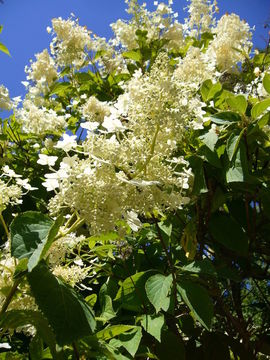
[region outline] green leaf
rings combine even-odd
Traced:
[[[135,326],[131,331],[124,333],[120,334],[118,339],[113,339],[110,341],[110,345],[117,347],[124,347],[130,354],[134,359],[134,357],[138,349],[142,336],[142,331],[141,327]]]
[[[192,169],[194,176],[193,190],[193,194],[198,195],[202,193],[208,192],[208,190],[205,179],[203,164],[203,160],[200,157],[196,156],[191,156],[187,158],[189,159],[188,160],[192,168]]]
[[[56,347],[56,343],[55,336],[50,327],[47,320],[43,316],[40,312],[36,311],[28,310],[11,310],[3,314],[0,320],[0,327],[4,329],[11,329],[15,330],[20,327],[27,325],[32,325],[36,328],[38,333],[46,343],[49,347],[54,359],[62,359],[61,355],[57,354]]]
[[[63,222],[63,218],[60,217],[54,222],[47,216],[41,213],[32,211],[28,211],[17,216],[10,225],[11,235],[11,255],[19,259],[28,258],[28,270],[31,271],[46,253],[51,245],[59,229]]]
[[[169,237],[171,236],[172,232],[172,223],[168,223],[163,221],[158,223],[158,227],[162,230],[163,233]]]
[[[165,321],[164,319],[164,315],[162,314],[160,315],[143,315],[141,322],[141,324],[145,331],[151,335],[155,338],[160,342],[161,340],[161,331]]]
[[[210,89],[207,95],[206,101],[208,101],[214,98],[216,95],[217,94],[222,90],[222,86],[218,81],[215,85],[214,83],[213,85]]]
[[[240,133],[240,134],[231,133],[231,134],[227,142],[226,148],[229,159],[231,161],[235,155],[238,149],[240,141],[244,133],[245,129],[243,129]]]
[[[168,331],[163,331],[161,337],[161,342],[156,344],[156,353],[158,357],[159,360],[184,360],[186,359],[185,352],[185,347],[183,342],[180,337],[173,333],[167,330]],[[190,359],[192,358],[191,356]]]
[[[208,95],[213,85],[212,81],[209,79],[207,80],[205,80],[201,86],[201,89],[200,89],[203,101],[207,101]]]
[[[266,73],[263,80],[263,85],[266,91],[270,94],[270,74]]]
[[[57,341],[60,345],[69,344],[80,338],[88,335],[94,331],[95,325],[94,315],[91,309],[80,295],[76,293],[74,289],[68,286],[50,272],[44,261],[42,261],[28,274],[28,278],[32,293],[38,306],[48,320],[56,335]]]
[[[97,294],[92,294],[88,296],[85,298],[85,300],[90,307],[92,307],[96,304],[97,298]]]
[[[167,276],[167,277],[161,274],[158,274],[151,276],[147,281],[145,285],[146,293],[149,300],[155,308],[156,312],[158,312],[162,309],[165,311],[169,310],[168,309],[170,300],[168,296],[173,280],[172,275]]]
[[[117,300],[121,301],[121,307],[128,310],[135,311],[140,311],[142,308],[144,302],[147,302],[147,297],[145,291],[145,283],[149,276],[151,276],[152,272],[140,272],[133,275],[124,280],[120,287],[114,300],[117,301]]]
[[[209,224],[209,228],[210,232],[214,239],[216,241],[224,246],[229,249],[243,255],[247,254],[248,250],[248,238],[246,234],[238,223],[228,215],[224,213],[215,213],[211,218]]]
[[[208,275],[212,276],[216,276],[216,271],[211,261],[207,259],[202,259],[204,260],[198,260],[194,261],[191,263],[180,268],[184,271],[188,272]]]
[[[230,106],[232,110],[239,112],[239,113],[244,115],[246,111],[248,104],[247,100],[246,100],[245,96],[241,95],[236,95],[238,96],[233,96],[228,98],[227,101],[228,105]]]
[[[72,88],[71,84],[68,82],[59,82],[61,83],[56,83],[51,89],[50,95],[57,95],[63,97],[67,95],[72,89]]]
[[[239,147],[236,152],[233,163],[228,163],[228,167],[226,171],[226,179],[227,183],[239,182],[243,182],[247,179],[248,173],[248,164],[246,155],[245,146],[244,145],[240,143]]]
[[[186,280],[182,280],[178,282],[177,289],[181,296],[183,300],[192,312],[195,318],[208,330],[210,330],[212,320],[214,313],[213,305],[211,299],[208,294],[207,290],[200,285],[191,281]]]
[[[251,113],[252,118],[255,119],[257,118],[265,111],[270,107],[270,98],[268,98],[266,99],[256,103],[252,108]]]
[[[140,50],[133,50],[125,52],[122,54],[124,58],[128,58],[137,62],[141,62],[142,58],[142,56]]]
[[[30,356],[31,360],[42,359],[43,351],[43,342],[41,338],[41,337],[36,334],[32,339],[30,343],[29,348]]]
[[[53,222],[49,217],[41,213],[33,211],[28,211],[17,216],[13,221],[10,226],[11,238],[11,255],[19,259],[27,258],[30,259],[31,257],[38,248],[40,244],[45,243],[51,227]]]
[[[9,51],[5,45],[0,42],[0,51],[1,51],[10,56],[11,56],[9,52]]]
[[[226,111],[222,112],[218,112],[217,114],[210,116],[212,122],[222,125],[227,125],[232,123],[241,121],[241,118],[239,114],[234,112]]]
[[[212,151],[214,151],[215,147],[216,144],[218,140],[218,136],[215,130],[211,128],[209,131],[201,136],[200,137],[200,138],[207,147]]]
[[[111,339],[121,334],[129,331],[135,328],[136,328],[136,326],[128,325],[123,325],[120,324],[116,325],[110,326],[96,333],[95,335],[98,339],[106,341]]]
[[[104,319],[109,320],[115,317],[116,315],[116,314],[113,308],[112,301],[111,297],[107,295],[104,295],[102,303],[102,312],[100,316],[100,317]]]

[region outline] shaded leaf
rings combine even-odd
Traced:
[[[177,289],[181,296],[183,300],[192,312],[194,316],[206,329],[210,330],[211,326],[212,319],[214,314],[214,310],[212,302],[210,297],[208,294],[207,290],[200,285],[188,280],[181,280],[178,284]]]
[[[146,293],[149,300],[155,308],[156,312],[158,312],[162,309],[165,311],[169,310],[168,309],[169,304],[170,300],[168,296],[172,283],[173,280],[172,275],[167,276],[167,277],[161,274],[158,274],[151,276],[147,281],[145,285]]]
[[[243,255],[247,254],[248,248],[248,238],[246,234],[238,223],[228,215],[224,213],[215,213],[211,218],[209,224],[209,228],[210,232],[214,239],[216,241],[221,244],[227,248],[236,252]]]
[[[69,344],[76,340],[93,332],[95,327],[95,322],[94,315],[91,309],[80,295],[76,293],[74,289],[68,286],[50,272],[46,264],[42,260],[28,275],[29,284],[34,297],[37,304],[48,320],[56,335],[57,341],[60,345]]]
[[[160,315],[143,315],[141,322],[141,324],[145,331],[151,335],[155,338],[160,342],[161,340],[161,331],[164,324],[164,315],[162,314]]]

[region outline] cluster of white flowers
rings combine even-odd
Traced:
[[[216,28],[212,29],[215,35],[213,40],[210,44],[208,49],[209,55],[216,58],[217,66],[223,71],[230,71],[236,66],[238,62],[242,62],[249,54],[252,47],[251,36],[252,36],[250,27],[248,23],[240,19],[238,15],[234,14],[225,14],[218,22]]]
[[[8,250],[9,245],[7,242],[0,254],[0,274],[1,272],[0,280],[0,309],[6,298],[6,293],[13,285],[13,277],[15,270],[17,264],[15,259],[11,257]],[[12,310],[36,310],[37,308],[34,298],[31,296],[29,286],[26,282],[21,282],[21,283],[17,292],[17,296],[13,297],[8,309]]]
[[[12,103],[9,96],[9,92],[7,88],[5,86],[1,85],[0,86],[0,110],[10,110],[12,107]]]
[[[50,248],[47,255],[48,255],[50,265],[54,267],[57,265],[62,265],[60,264],[64,262],[66,256],[73,251],[74,248],[80,244],[86,239],[83,235],[77,237],[75,233],[71,233],[69,234],[64,236],[55,241]],[[61,228],[60,231],[61,233]]]
[[[10,169],[8,165],[5,165],[2,169],[2,173],[0,177],[1,178],[9,179],[5,182],[4,180],[0,179],[0,213],[9,205],[17,205],[22,203],[21,197],[29,191],[36,190],[37,188],[31,186],[28,179],[21,179],[22,176],[15,173],[14,170]],[[23,191],[24,188],[25,193]]]
[[[47,49],[45,49],[45,50],[38,54],[36,54],[36,61],[32,63],[30,67],[25,67],[25,70],[27,74],[27,80],[30,80],[37,84],[41,89],[44,85],[49,86],[50,86],[57,77],[57,72],[55,63],[53,59],[49,54]]]
[[[179,49],[183,44],[183,29],[181,24],[179,24],[177,20],[178,14],[173,11],[172,6],[172,1],[168,1],[168,5],[163,2],[159,3],[155,0],[154,5],[156,5],[156,10],[150,13],[146,8],[146,4],[139,6],[136,0],[127,0],[128,7],[127,12],[134,17],[129,21],[119,20],[111,25],[115,35],[113,42],[114,45],[119,45],[125,49],[130,50],[138,48],[138,38],[136,32],[138,30],[147,32],[147,41],[149,42],[155,39],[164,39],[171,40],[168,47],[171,49]]]
[[[82,282],[87,276],[88,272],[88,268],[84,268],[78,265],[65,266],[57,265],[53,270],[53,274],[61,279],[68,284],[73,287],[77,284]]]
[[[185,29],[187,34],[191,36],[198,37],[201,33],[206,32],[211,32],[211,27],[215,24],[215,20],[213,16],[217,9],[216,1],[212,2],[211,0],[190,0],[188,7],[189,18],[185,20]]]
[[[84,118],[92,122],[96,122],[100,123],[104,121],[104,117],[110,115],[110,110],[108,105],[104,102],[99,101],[96,97],[92,96],[91,96],[82,107],[81,112]]]
[[[22,190],[20,186],[14,184],[10,184],[10,185],[6,183],[2,180],[0,178],[0,212],[1,212],[9,205],[16,205],[22,203],[21,197],[22,195]]]
[[[22,125],[23,130],[27,133],[31,133],[39,135],[43,135],[49,133],[62,132],[66,125],[66,121],[64,115],[58,115],[55,111],[51,109],[47,109],[46,107],[39,107],[32,101],[28,99],[23,102],[23,108],[17,110],[17,116],[18,120]]]
[[[91,40],[89,31],[84,27],[78,25],[78,21],[72,19],[64,20],[60,17],[52,20],[52,26],[54,34],[57,35],[53,39],[51,45],[51,52],[56,58],[57,64],[60,66],[68,66],[72,65],[76,67],[81,67],[86,59],[87,55],[87,50],[90,50],[91,46]],[[46,29],[51,33],[51,28]]]
[[[156,209],[163,210],[168,208],[173,209],[179,208],[189,200],[184,193],[189,187],[190,179],[192,175],[187,163],[181,157],[173,158],[173,154],[185,131],[188,124],[188,117],[194,113],[193,109],[188,114],[187,107],[180,104],[183,100],[179,94],[179,90],[173,76],[173,72],[169,65],[169,59],[165,53],[160,55],[150,73],[144,74],[137,72],[129,83],[125,93],[119,97],[117,101],[111,104],[101,103],[90,98],[82,108],[82,112],[87,113],[91,120],[99,120],[95,124],[95,131],[89,126],[84,126],[87,130],[87,136],[82,145],[78,147],[74,137],[64,134],[64,138],[55,146],[64,149],[68,156],[61,161],[59,169],[45,175],[46,180],[43,184],[50,190],[55,190],[56,194],[50,203],[49,208],[53,214],[64,207],[78,212],[91,227],[92,233],[114,229],[116,223],[133,211],[139,214],[145,214]],[[71,156],[70,151],[77,151],[85,156]],[[98,110],[87,111],[89,103]],[[110,116],[104,116],[105,110],[110,112]],[[181,108],[186,109],[183,116]]]

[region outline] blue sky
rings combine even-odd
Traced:
[[[122,0],[4,0],[3,4],[0,3],[0,24],[5,25],[0,40],[9,48],[12,58],[0,53],[0,83],[9,88],[12,97],[24,94],[24,88],[20,81],[25,80],[24,67],[28,64],[30,59],[34,58],[34,54],[41,51],[48,46],[51,38],[47,33],[46,27],[50,25],[50,20],[55,17],[60,17],[67,18],[72,11],[79,19],[80,25],[85,25],[99,36],[110,37],[111,33],[109,25],[119,18],[127,18],[128,16],[125,11],[126,3]],[[270,0],[219,0],[220,15],[233,12],[237,13],[241,18],[246,20],[249,24],[256,27],[254,38],[255,47],[265,47],[270,28],[266,29],[264,27],[265,22],[270,19]],[[174,9],[179,12],[180,19],[184,17],[182,9],[187,5],[186,0],[174,0]],[[151,10],[153,7],[153,0],[146,2]]]

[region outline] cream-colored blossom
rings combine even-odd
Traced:
[[[252,36],[250,27],[247,22],[240,20],[239,16],[235,14],[227,14],[222,16],[218,22],[216,28],[212,30],[215,34],[214,40],[210,44],[208,49],[209,57],[213,56],[216,58],[217,66],[223,71],[230,71],[234,68],[236,68],[238,62],[243,62],[246,56],[248,56],[252,46],[251,38]]]
[[[12,103],[9,96],[9,92],[7,88],[5,86],[1,85],[0,86],[0,110],[11,110],[12,106]]]
[[[85,27],[79,26],[78,21],[70,19],[64,21],[61,17],[52,19],[52,25],[53,31],[55,35],[51,44],[51,50],[52,54],[56,56],[56,61],[59,66],[66,66],[73,65],[76,67],[81,67],[86,59],[87,55],[87,50],[90,50],[91,46],[91,41],[89,32]]]
[[[64,116],[58,115],[54,110],[43,107],[39,107],[30,100],[25,100],[22,109],[17,109],[17,116],[18,120],[22,125],[23,130],[27,133],[31,133],[39,135],[44,135],[48,133],[54,133],[58,131],[62,131],[66,126],[66,122]]]
[[[13,184],[8,184],[4,182],[4,181],[0,179],[0,212],[2,212],[9,205],[17,205],[22,203],[22,202],[21,198],[23,194],[21,187],[17,185]]]
[[[110,111],[109,107],[106,102],[102,102],[97,99],[96,97],[92,96],[91,96],[82,107],[81,110],[83,117],[87,120],[94,122],[96,121],[100,123],[103,122],[105,116],[109,116],[110,115]]]
[[[30,67],[26,67],[27,79],[36,82],[40,84],[46,83],[46,85],[50,86],[57,77],[57,72],[54,60],[50,56],[47,49],[45,49],[40,53],[35,55],[36,57],[36,61],[31,64]]]

